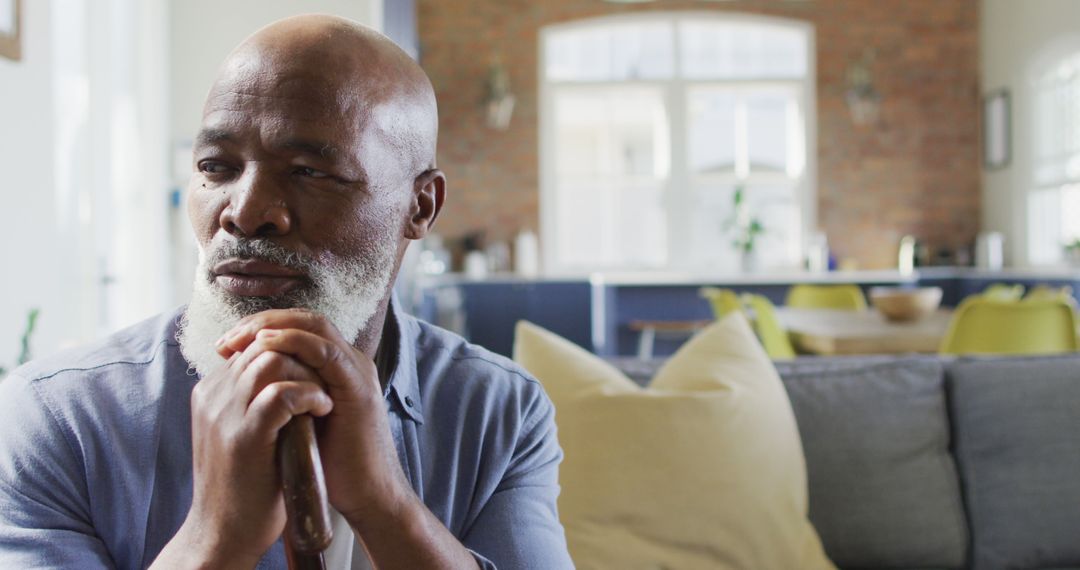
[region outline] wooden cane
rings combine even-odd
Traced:
[[[324,475],[316,439],[314,420],[310,415],[295,416],[280,432],[277,453],[279,471],[281,475],[287,518],[284,538],[288,567],[293,570],[325,570],[323,552],[329,545],[333,537]]]

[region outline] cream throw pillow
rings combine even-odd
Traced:
[[[807,516],[808,509],[805,461],[793,413],[780,379],[741,313],[734,313],[691,338],[658,372],[648,389],[642,389],[614,367],[563,338],[527,322],[517,323],[514,358],[541,381],[556,407],[556,421],[565,457],[560,473],[561,493],[559,506],[572,557],[580,569],[700,569],[780,570],[833,569]]]

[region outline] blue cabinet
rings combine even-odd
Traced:
[[[512,352],[514,327],[519,320],[526,320],[555,332],[588,350],[592,350],[591,333],[592,322],[590,314],[590,285],[586,282],[467,282],[459,285],[463,298],[466,334],[470,341],[502,355],[510,356]]]
[[[456,288],[460,294],[465,318],[465,335],[471,341],[508,357],[512,352],[514,327],[518,320],[525,319],[550,330],[591,351],[606,356],[635,354],[640,334],[629,327],[634,320],[699,320],[712,318],[711,306],[697,294],[701,285],[711,285],[764,295],[780,306],[783,302],[791,283],[774,280],[758,284],[744,278],[740,283],[627,283],[611,282],[522,280],[511,279],[486,281],[450,280],[437,286]],[[990,273],[959,269],[925,271],[918,278],[917,285],[942,287],[944,306],[955,306],[966,296],[980,292],[992,283],[1019,283],[1029,288],[1041,284],[1057,287],[1069,285],[1080,292],[1080,275],[1049,275],[1045,278],[1025,273]],[[821,281],[850,279],[866,290],[877,285],[917,284],[912,278],[905,279],[894,273],[880,272],[876,274],[865,274],[816,276]],[[654,349],[656,355],[670,354],[686,339],[680,338],[657,338]],[[428,305],[418,314],[424,316],[433,312]],[[794,276],[792,282],[813,278]]]

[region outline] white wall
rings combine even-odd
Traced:
[[[18,354],[18,340],[26,312],[32,307],[42,308],[36,346],[54,347],[73,335],[78,336],[79,319],[70,316],[78,311],[78,290],[68,287],[71,266],[78,265],[69,246],[78,239],[63,222],[71,217],[75,207],[55,192],[53,88],[52,7],[48,1],[23,2],[23,60],[15,62],[0,58],[0,130],[0,209],[3,213],[3,222],[0,226],[0,284],[0,365],[11,366]]]
[[[1046,62],[1071,50],[1080,49],[1080,0],[983,0],[981,8],[981,69],[983,94],[1002,88],[1009,89],[1012,99],[1012,162],[1006,169],[984,173],[982,228],[1005,232],[1008,241],[1007,250],[1014,265],[1028,265],[1027,242],[1026,198],[1033,181],[1033,79]]]
[[[221,62],[235,46],[256,30],[276,20],[293,15],[308,13],[327,13],[352,19],[381,30],[383,19],[383,0],[259,0],[172,0],[170,14],[170,43],[171,123],[173,150],[173,183],[182,193],[185,189],[191,166],[187,158],[191,142],[201,123],[201,113],[204,100]],[[185,199],[180,199],[181,207],[170,214],[173,237],[173,293],[176,302],[184,302],[190,295],[195,258],[194,241],[189,231],[186,215],[182,210]]]
[[[5,271],[0,306],[0,365],[13,365],[27,309],[40,307],[39,329],[33,340],[34,355],[42,356],[65,346],[83,342],[161,310],[165,301],[164,240],[164,166],[166,149],[163,77],[154,77],[164,64],[160,25],[164,21],[163,0],[116,0],[103,4],[82,0],[23,1],[25,57],[21,62],[0,61],[0,172],[4,172],[0,192],[6,218],[0,229]]]

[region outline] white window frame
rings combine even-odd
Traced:
[[[1066,261],[1064,247],[1070,236],[1065,235],[1059,219],[1049,219],[1045,217],[1051,212],[1058,213],[1062,206],[1062,192],[1071,187],[1080,185],[1080,176],[1065,175],[1052,180],[1040,180],[1038,172],[1044,165],[1044,157],[1041,152],[1046,143],[1042,139],[1048,135],[1060,134],[1056,132],[1044,132],[1040,115],[1043,111],[1041,104],[1044,91],[1048,87],[1046,77],[1057,70],[1062,63],[1080,58],[1080,41],[1072,41],[1057,46],[1050,52],[1043,54],[1032,67],[1029,83],[1031,89],[1030,106],[1032,150],[1028,175],[1029,183],[1025,208],[1027,213],[1026,252],[1029,263],[1038,266],[1057,266]],[[1050,241],[1058,242],[1051,246]]]
[[[802,175],[795,189],[800,210],[801,229],[797,246],[802,253],[809,236],[818,231],[817,200],[817,167],[816,44],[815,29],[811,23],[792,19],[741,13],[698,11],[673,11],[607,16],[545,26],[540,30],[538,46],[540,203],[541,243],[544,274],[556,276],[577,276],[605,268],[566,267],[559,262],[557,254],[559,225],[557,210],[554,93],[557,87],[607,87],[640,85],[663,87],[670,115],[668,123],[671,148],[670,174],[664,192],[669,209],[668,220],[687,219],[685,210],[692,206],[686,124],[688,94],[691,87],[717,85],[749,88],[781,84],[798,86],[800,107],[804,115],[805,161]],[[618,81],[549,81],[547,77],[546,47],[550,36],[579,28],[643,21],[665,20],[675,23],[681,20],[708,20],[789,27],[805,35],[807,53],[806,72],[802,80],[738,80],[688,79],[681,76],[681,49],[678,28],[674,27],[674,75],[671,79]],[[666,270],[708,272],[709,268],[696,267],[683,255],[685,248],[680,246],[688,241],[685,224],[668,223],[669,261]],[[761,180],[755,177],[748,182]]]

